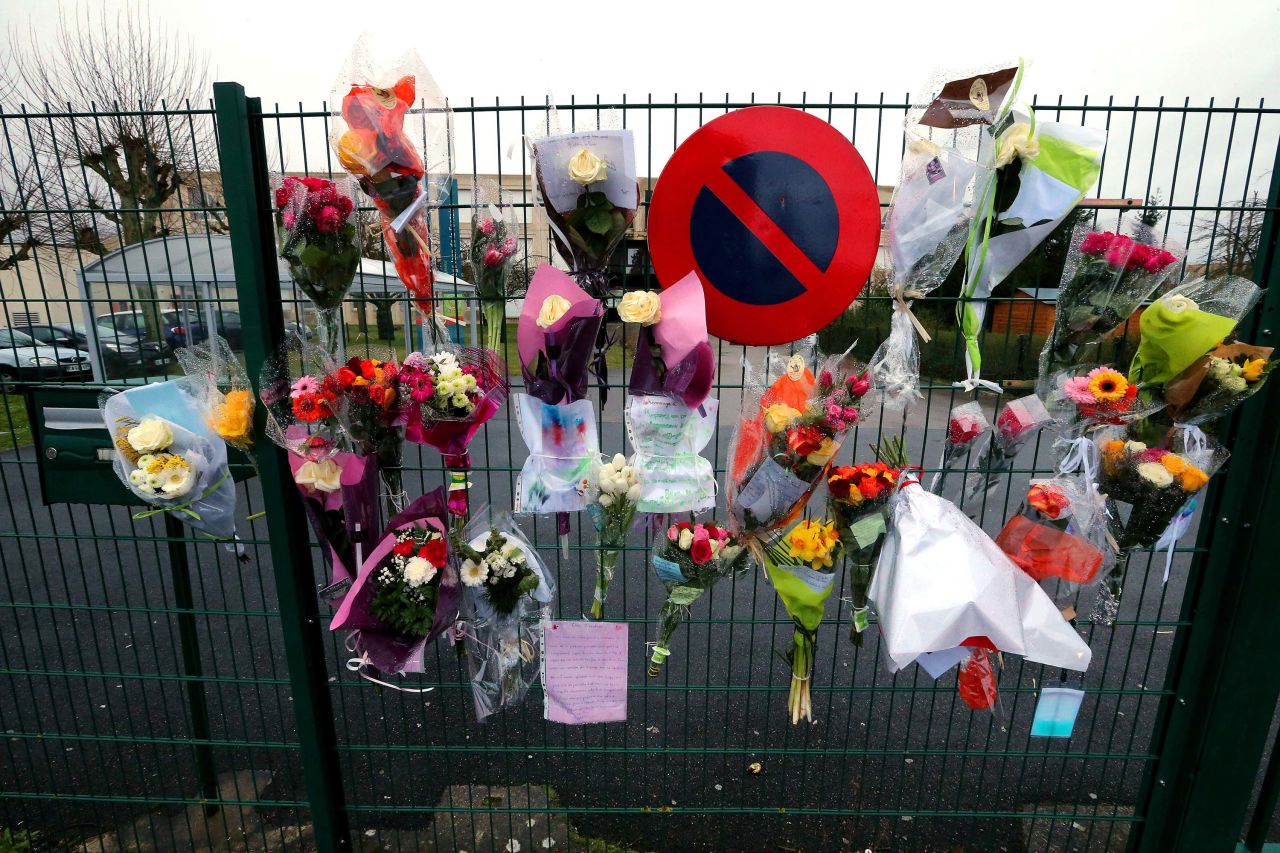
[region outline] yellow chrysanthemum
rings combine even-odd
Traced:
[[[226,393],[222,402],[215,406],[210,421],[213,428],[224,440],[235,443],[247,443],[252,425],[251,417],[253,401],[249,392],[241,390],[233,390]]]
[[[1124,398],[1128,388],[1128,382],[1124,376],[1115,370],[1097,370],[1090,375],[1088,389],[1095,399],[1104,402],[1116,401]]]

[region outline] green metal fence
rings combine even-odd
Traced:
[[[482,726],[474,723],[464,665],[445,641],[433,646],[421,694],[390,691],[356,677],[315,593],[323,581],[283,456],[268,444],[256,451],[262,476],[239,485],[242,519],[265,509],[267,517],[240,525],[248,563],[162,519],[132,520],[130,508],[77,503],[43,506],[22,389],[40,382],[18,377],[3,398],[0,636],[0,827],[39,831],[47,842],[75,849],[354,849],[606,849],[595,838],[635,849],[914,849],[1035,850],[1184,849],[1193,837],[1208,848],[1239,831],[1279,688],[1260,649],[1277,639],[1265,605],[1278,581],[1267,572],[1275,506],[1277,393],[1255,401],[1234,426],[1237,455],[1207,496],[1195,545],[1181,548],[1166,586],[1163,555],[1133,556],[1123,609],[1113,629],[1078,620],[1094,652],[1084,707],[1071,740],[1029,737],[1037,689],[1065,674],[1008,657],[1000,677],[1000,713],[972,713],[957,699],[953,674],[934,682],[914,667],[891,677],[874,637],[860,650],[847,643],[849,601],[832,600],[819,639],[814,724],[791,728],[784,713],[790,671],[776,659],[792,623],[759,573],[717,587],[695,611],[662,678],[646,679],[642,662],[664,594],[645,565],[646,538],[632,537],[605,614],[631,626],[629,721],[574,729],[542,722],[540,692]],[[302,306],[278,281],[266,183],[269,169],[332,176],[327,108],[265,108],[233,84],[218,84],[211,106],[74,114],[7,106],[1,114],[4,214],[26,217],[27,227],[6,234],[3,260],[36,225],[45,242],[4,274],[4,325],[154,310],[236,313],[251,376]],[[1280,111],[1259,106],[1108,101],[1040,104],[1042,117],[1107,126],[1111,135],[1097,197],[1085,205],[1104,227],[1135,199],[1163,215],[1156,231],[1269,288],[1248,339],[1273,342],[1280,303],[1275,252]],[[94,287],[97,255],[70,237],[104,202],[75,152],[110,140],[110,127],[124,117],[142,122],[142,133],[204,153],[160,214],[164,249],[128,266],[123,281]],[[547,121],[543,103],[455,105],[455,173],[516,176],[513,200],[525,227],[536,219],[522,137]],[[642,174],[655,175],[676,145],[704,121],[743,104],[671,97],[559,105],[561,120],[579,128],[618,124],[635,130]],[[882,413],[857,428],[840,461],[888,434],[903,435],[914,461],[935,466],[962,352],[945,332],[929,348],[927,398],[907,416]],[[794,102],[848,133],[883,186],[895,182],[907,97]],[[558,578],[557,616],[570,619],[588,609],[594,582],[594,533],[575,520],[569,559],[561,558],[550,523],[530,519],[526,526]],[[524,450],[507,408],[474,441],[473,502],[508,506]],[[708,450],[722,473],[743,382],[742,348],[718,342],[720,427]],[[996,492],[965,508],[992,533],[1016,506],[1020,484],[1053,464],[1044,438]],[[1040,342],[1011,328],[987,334],[985,346],[1002,377],[1032,370]],[[602,448],[623,451],[622,410],[631,351],[625,349],[600,416]],[[866,294],[844,333],[870,349],[887,334],[885,298]],[[217,248],[228,223],[234,264],[198,288],[170,272]],[[406,447],[406,483],[412,494],[443,482],[439,455]],[[347,348],[377,354],[386,344],[353,325]],[[951,298],[937,297],[923,314],[942,332]],[[456,235],[445,237],[442,265],[462,269]],[[158,363],[111,381],[145,381],[172,369]],[[14,193],[28,161],[36,172],[35,191]],[[362,275],[352,297],[376,295],[377,283]],[[1236,759],[1211,762],[1227,744]],[[1056,270],[1034,283],[1055,288]],[[195,143],[216,133],[217,150]]]

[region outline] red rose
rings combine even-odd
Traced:
[[[695,565],[704,565],[710,561],[712,557],[712,553],[709,539],[695,539],[691,547],[690,554],[691,558]]]
[[[293,179],[286,179],[285,183],[276,189],[274,194],[275,204],[278,209],[284,209],[289,203],[293,193],[293,185],[289,182]]]
[[[1085,236],[1080,246],[1080,252],[1095,256],[1100,256],[1104,254],[1111,245],[1115,235],[1110,232],[1092,232]]]
[[[1134,269],[1145,266],[1156,252],[1153,248],[1144,244],[1135,244],[1126,263],[1126,269]]]
[[[818,428],[812,425],[802,425],[789,431],[787,438],[789,449],[798,456],[806,456],[820,449],[824,436]]]
[[[1116,268],[1124,268],[1136,244],[1131,238],[1123,236],[1116,236],[1104,256],[1107,263]]]
[[[828,492],[835,500],[848,500],[851,491],[855,469],[845,466],[832,468],[828,480]]]
[[[890,488],[890,484],[883,481],[875,477],[863,477],[858,482],[858,487],[860,492],[865,499],[874,500],[879,498]]]
[[[950,419],[948,434],[950,443],[957,445],[967,444],[977,438],[981,432],[981,426],[977,420],[973,418],[962,417]]]
[[[359,371],[363,378],[370,381],[375,380],[378,363],[372,359],[366,359],[361,362],[359,366]]]
[[[352,201],[347,195],[338,195],[336,201],[336,205],[344,222],[349,217],[353,210],[354,206]]]
[[[447,545],[443,539],[432,539],[425,544],[419,551],[419,556],[427,560],[437,567],[443,566],[447,558]]]
[[[414,544],[412,540],[406,540],[395,545],[392,550],[393,554],[396,556],[406,557],[412,554],[415,549]]]
[[[340,387],[344,389],[349,388],[356,379],[356,375],[350,368],[344,367],[337,370],[337,381]]]
[[[1158,273],[1171,264],[1175,263],[1179,259],[1173,254],[1164,250],[1158,250],[1152,255],[1143,266],[1146,271],[1152,273]]]
[[[319,233],[324,234],[335,234],[342,224],[342,217],[337,207],[330,205],[325,205],[315,217],[316,228]]]
[[[1015,439],[1021,435],[1026,431],[1027,427],[1012,408],[1006,407],[997,418],[997,425],[1002,435],[1009,439]]]
[[[382,386],[376,385],[372,385],[368,387],[368,395],[371,401],[378,405],[382,404],[386,390]]]
[[[333,186],[332,182],[322,178],[310,177],[303,177],[300,179],[292,179],[298,181],[304,185],[310,191],[317,191],[321,190],[327,186]]]

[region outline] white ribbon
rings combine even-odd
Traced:
[[[1058,441],[1058,445],[1066,444],[1068,448],[1059,463],[1059,471],[1063,474],[1069,474],[1080,471],[1088,482],[1096,488],[1096,484],[1099,461],[1099,451],[1094,441],[1087,437],[1080,437],[1066,442]]]
[[[1180,510],[1163,532],[1152,548],[1158,553],[1162,549],[1166,549],[1166,554],[1163,583],[1167,584],[1170,574],[1172,561],[1177,543],[1190,528],[1197,502],[1194,495]]]
[[[967,376],[965,380],[955,382],[952,386],[967,392],[972,392],[981,387],[989,390],[996,394],[1003,394],[1003,390],[1000,385],[994,382],[980,378],[980,371],[975,372],[970,354],[966,351],[965,360]]]
[[[403,687],[369,675],[368,668],[377,671],[373,666],[367,654],[361,652],[358,657],[349,658],[346,663],[346,668],[368,681],[381,686],[404,693],[420,694],[434,691],[435,687],[419,688]],[[344,641],[345,648],[350,652],[357,652],[356,646],[360,632],[359,630],[350,632]],[[400,677],[404,677],[403,672]]]
[[[1198,425],[1175,424],[1175,429],[1182,430],[1183,446],[1183,452],[1190,457],[1197,467],[1206,468],[1209,461],[1208,437]]]

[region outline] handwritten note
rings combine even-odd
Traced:
[[[550,721],[573,725],[626,720],[627,701],[628,627],[627,623],[544,621],[542,625],[544,640],[544,675],[545,695],[544,718]]]
[[[631,398],[627,412],[627,423],[631,440],[637,451],[635,460],[643,490],[638,505],[639,511],[655,513],[689,511],[715,506],[715,481],[710,462],[697,454],[713,436],[718,402],[712,398],[705,400],[701,411],[692,411],[677,401],[664,397],[635,395]]]

